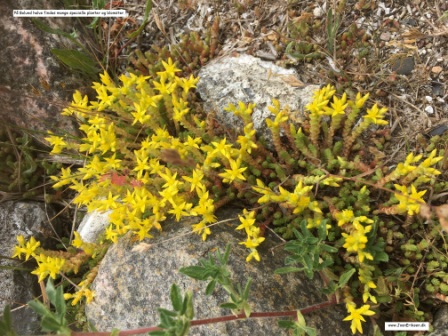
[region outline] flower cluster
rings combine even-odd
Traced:
[[[247,236],[247,240],[240,243],[251,251],[246,260],[248,262],[253,258],[258,261],[260,261],[260,257],[256,249],[265,239],[264,237],[260,237],[260,228],[254,225],[256,221],[255,218],[255,211],[248,212],[245,208],[243,211],[243,216],[239,216],[241,223],[235,230],[240,230],[244,229]]]
[[[261,260],[257,248],[265,240],[264,229],[268,228],[287,239],[306,237],[306,244],[295,244],[303,248],[295,254],[302,261],[301,269],[312,275],[317,270],[329,276],[328,290],[341,288],[349,315],[344,319],[351,322],[352,332],[361,331],[365,316],[374,315],[378,304],[390,298],[386,281],[395,284],[399,282],[388,265],[389,255],[397,241],[408,237],[397,229],[396,218],[384,219],[390,214],[413,217],[420,212],[426,194],[422,187],[433,182],[440,173],[434,166],[443,159],[433,151],[428,156],[411,154],[391,172],[385,167],[383,149],[388,132],[375,131],[377,127],[387,125],[386,108],[376,105],[365,107],[370,94],[351,96],[345,93],[338,97],[335,87],[329,85],[317,91],[312,102],[306,108],[310,114],[298,125],[291,116],[292,112],[275,100],[267,108],[273,115],[265,121],[272,136],[272,147],[263,137],[257,137],[252,117],[256,105],[239,102],[226,108],[243,121],[243,127],[239,134],[217,135],[208,117],[195,110],[190,91],[196,85],[197,77],[183,78],[176,76],[180,69],[169,59],[153,77],[128,74],[119,77],[120,84],[116,84],[106,73],[101,76],[101,82],[93,85],[97,93],[97,101],[90,101],[76,91],[71,105],[62,113],[78,118],[82,139],[49,134],[47,139],[53,146],[53,153],[78,152],[85,161],[84,166],[63,168],[59,176],[51,176],[56,188],[66,187],[78,192],[73,202],[90,210],[109,211],[110,224],[105,233],[105,239],[114,242],[125,233],[132,232],[138,240],[152,237],[154,230],[160,231],[165,220],[170,217],[177,221],[190,216],[199,217],[191,229],[205,240],[211,233],[209,226],[216,221],[215,213],[218,208],[237,198],[245,205],[237,230],[244,231],[248,239],[241,242],[249,251],[246,261]],[[88,289],[89,279],[80,283],[77,293],[67,295],[75,305],[83,296],[90,301],[94,295]],[[35,241],[18,245],[15,255],[29,258],[39,247]],[[86,244],[76,232],[73,245],[89,256],[95,256],[96,246]],[[39,262],[46,263],[38,273],[43,276],[55,276],[58,261],[51,262],[42,257]],[[405,257],[418,250],[411,238],[406,245]],[[410,261],[394,260],[403,266],[403,272]],[[358,308],[354,302],[361,299],[366,304]],[[432,230],[430,242],[435,241],[436,230]],[[424,258],[414,254],[415,261]],[[376,209],[372,199],[380,204]]]
[[[40,243],[32,236],[27,242],[22,235],[17,236],[18,243],[14,248],[14,252],[12,257],[17,257],[26,261],[31,257],[37,262],[38,267],[30,273],[38,276],[38,282],[44,281],[49,276],[54,280],[61,272],[78,274],[80,265],[85,262],[87,258],[93,255],[95,249],[94,244],[83,243],[76,232],[76,239],[71,243],[75,247],[79,247],[87,249],[81,253],[77,253],[48,251],[40,247]],[[76,293],[78,302],[83,296],[87,298],[87,302],[90,302],[93,297],[93,293],[85,289]],[[85,279],[84,281],[86,287],[91,282],[87,283]]]
[[[436,150],[433,150],[426,159],[419,163],[417,163],[423,159],[423,155],[414,155],[414,153],[408,154],[404,162],[400,162],[394,170],[379,181],[378,182],[378,186],[382,186],[389,182],[399,180],[401,185],[408,185],[411,181],[415,187],[418,187],[419,185],[433,181],[435,177],[441,174],[441,172],[433,167],[436,164],[443,159],[443,156],[436,156]]]
[[[352,210],[343,210],[341,213],[336,215],[336,219],[338,220],[338,225],[343,226],[348,233],[342,233],[342,237],[344,238],[345,242],[343,246],[349,252],[353,252],[357,253],[360,264],[366,259],[373,260],[373,256],[369,253],[365,251],[366,244],[368,241],[366,234],[372,230],[372,225],[364,225],[367,224],[372,224],[374,221],[370,219],[365,216],[359,216],[355,217]]]
[[[180,78],[175,74],[180,71],[170,59],[162,64],[164,71],[157,72],[158,78],[136,76],[132,74],[119,76],[121,85],[115,84],[106,72],[101,77],[101,82],[92,84],[97,93],[97,101],[91,101],[75,92],[71,106],[64,110],[62,114],[75,116],[80,123],[80,129],[85,136],[80,141],[74,138],[68,139],[52,135],[46,139],[54,146],[53,153],[74,150],[87,155],[86,165],[78,169],[64,168],[59,176],[51,176],[55,189],[67,186],[77,192],[74,203],[86,207],[88,211],[109,211],[110,226],[106,229],[105,238],[113,242],[131,230],[139,240],[152,237],[151,230],[162,230],[162,222],[171,215],[178,221],[187,216],[200,216],[201,220],[192,226],[193,231],[202,236],[204,240],[211,232],[207,225],[215,222],[215,201],[222,190],[212,190],[218,179],[227,184],[240,186],[246,180],[247,162],[253,149],[257,148],[253,123],[249,122],[254,105],[241,104],[228,107],[245,120],[244,134],[239,136],[236,143],[229,143],[226,138],[208,141],[203,138],[205,123],[199,116],[191,111],[188,102],[191,89],[195,87],[198,78]],[[248,241],[242,243],[250,249],[249,259],[260,260],[255,248],[264,240],[254,226],[248,232]],[[75,246],[85,246],[76,235]]]

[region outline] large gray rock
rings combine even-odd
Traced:
[[[1,47],[0,56],[0,120],[34,131],[40,131],[45,133],[34,132],[35,137],[41,141],[48,129],[58,133],[62,130],[73,132],[75,128],[70,118],[62,117],[59,113],[72,101],[72,94],[75,89],[85,86],[76,76],[58,62],[52,54],[50,49],[73,49],[77,47],[67,39],[41,31],[31,22],[31,18],[19,17],[13,17],[13,10],[24,9],[61,9],[61,2],[56,0],[1,0],[0,5],[0,43]],[[39,18],[51,27],[70,33],[77,25],[77,20],[73,18]],[[81,42],[87,39],[82,37],[83,31],[78,27]]]
[[[265,122],[266,118],[272,118],[273,114],[268,110],[268,106],[272,104],[272,98],[277,99],[282,107],[288,105],[292,113],[289,119],[297,125],[302,118],[305,106],[312,101],[313,92],[320,88],[316,85],[307,85],[301,82],[294,69],[287,69],[277,66],[271,62],[264,61],[249,55],[242,55],[238,57],[224,57],[210,63],[201,69],[199,73],[200,80],[197,85],[197,91],[205,102],[205,111],[215,111],[219,120],[230,130],[241,129],[243,124],[239,118],[224,110],[231,103],[237,106],[239,101],[246,103],[257,103],[252,115],[254,127],[258,135],[263,135],[269,144],[271,137]]]
[[[23,235],[27,241],[31,236],[38,238],[48,237],[51,229],[48,224],[48,220],[45,207],[41,203],[35,202],[17,202],[9,201],[0,204],[0,255],[5,256],[11,256],[13,253],[13,248],[17,243],[16,236]],[[0,269],[0,315],[5,305],[9,304],[12,308],[16,308],[12,313],[13,325],[16,331],[20,335],[32,335],[38,333],[39,329],[39,322],[36,314],[29,308],[24,306],[28,301],[33,299],[37,293],[37,277],[33,275],[28,271],[7,269]],[[12,260],[0,258],[0,266],[26,268],[32,268],[32,266]]]
[[[253,305],[253,311],[262,312],[292,310],[327,301],[326,297],[320,293],[321,282],[317,280],[310,281],[301,274],[291,274],[283,276],[273,274],[275,269],[283,266],[285,254],[277,247],[272,254],[269,249],[279,244],[273,237],[268,237],[259,250],[262,259],[260,263],[255,262],[245,263],[247,250],[236,243],[246,238],[235,231],[238,221],[239,210],[232,209],[219,212],[219,219],[235,218],[234,222],[212,227],[213,234],[204,242],[195,234],[191,234],[191,225],[196,222],[190,219],[177,223],[167,222],[161,235],[146,242],[150,247],[143,251],[133,249],[139,243],[131,243],[127,237],[120,239],[118,243],[110,248],[102,262],[92,288],[96,293],[95,300],[86,307],[87,319],[100,331],[108,331],[113,328],[126,329],[154,326],[159,323],[158,307],[172,309],[169,297],[170,286],[175,282],[184,291],[188,289],[194,292],[195,319],[217,317],[230,314],[229,310],[221,310],[218,305],[229,300],[222,289],[216,290],[210,298],[205,296],[206,282],[197,281],[179,273],[178,268],[195,265],[210,252],[218,248],[223,252],[227,243],[233,243],[229,262],[234,280],[243,285],[249,276],[253,278],[250,301]],[[288,335],[286,331],[277,327],[277,319],[250,319],[191,328],[190,335],[230,335],[234,336],[261,335]],[[308,325],[318,328],[318,335],[351,335],[349,323],[341,321],[346,315],[345,309],[342,305],[334,306],[306,315]]]

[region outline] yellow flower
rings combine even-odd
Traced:
[[[167,62],[162,61],[162,64],[168,77],[174,77],[176,72],[180,72],[181,70],[177,68],[176,67],[171,58],[169,58]],[[160,76],[163,72],[158,72],[157,74]]]
[[[365,227],[358,222],[353,222],[353,228],[354,228],[350,234],[342,233],[342,235],[345,239],[345,244],[342,246],[347,249],[347,252],[358,252],[359,262],[363,262],[365,258],[372,260],[373,256],[369,253],[363,251],[366,246],[368,239],[365,234],[371,231],[372,227],[371,225]]]
[[[200,223],[193,225],[192,224],[193,232],[203,235],[202,236],[202,240],[205,241],[207,237],[207,236],[211,234],[211,230],[207,227],[205,222],[203,221],[200,222]]]
[[[333,98],[333,103],[331,103],[331,108],[326,107],[324,108],[328,115],[330,115],[334,117],[338,115],[343,115],[345,114],[345,110],[348,105],[346,102],[347,100],[347,96],[345,92],[342,97],[340,99],[335,96]]]
[[[170,95],[174,90],[176,86],[176,82],[172,82],[166,83],[167,79],[167,72],[161,72],[157,74],[161,75],[160,76],[160,82],[153,81],[154,88],[162,95]]]
[[[189,75],[191,76],[187,79],[185,78],[180,78],[176,77],[176,81],[179,86],[183,88],[183,93],[186,94],[188,93],[191,88],[195,88],[199,78],[194,78],[193,75]]]
[[[80,234],[76,231],[74,231],[74,233],[75,239],[73,240],[71,245],[77,248],[80,248],[83,244],[82,238],[81,238]]]
[[[115,243],[117,242],[118,238],[118,234],[114,228],[112,224],[107,227],[105,232],[106,238],[107,239]]]
[[[57,189],[58,188],[65,185],[70,184],[73,179],[72,174],[71,176],[71,171],[70,167],[66,168],[61,168],[61,176],[59,177],[54,176],[50,176],[51,179],[58,182],[53,185],[53,188]]]
[[[137,171],[137,177],[139,180],[142,176],[144,171],[151,168],[149,164],[147,162],[148,157],[142,158],[136,157],[137,161],[137,163],[136,167],[132,170]]]
[[[65,300],[73,299],[71,304],[72,306],[76,305],[84,296],[86,299],[86,303],[90,303],[93,299],[95,295],[95,293],[89,289],[83,287],[75,293],[74,294],[68,293],[63,294]]]
[[[367,110],[367,114],[364,116],[364,120],[377,125],[387,125],[388,123],[387,121],[383,120],[384,116],[384,115],[387,111],[387,108],[383,108],[379,109],[376,103],[372,108]]]
[[[355,106],[359,109],[361,109],[362,108],[369,97],[370,94],[368,93],[362,97],[361,96],[361,95],[358,91],[355,101]]]
[[[232,169],[225,169],[225,173],[221,173],[217,175],[223,177],[223,182],[226,183],[230,183],[234,181],[235,179],[246,180],[244,176],[242,174],[247,168],[248,167],[244,167],[240,168],[241,162],[242,161],[238,159],[237,161],[233,160],[229,160],[231,168]]]
[[[203,183],[202,185],[202,180],[204,176],[202,172],[203,171],[197,170],[199,169],[194,169],[193,172],[193,177],[183,176],[182,177],[185,181],[189,182],[191,186],[190,188],[190,192],[193,192],[195,189],[204,187]]]
[[[233,146],[230,144],[226,144],[226,138],[223,139],[223,140],[218,143],[219,142],[212,142],[212,146],[213,145],[216,147],[214,151],[213,149],[212,155],[218,153],[224,156],[225,157],[229,157],[230,155],[230,148]]]
[[[35,258],[38,262],[38,268],[31,273],[39,276],[38,282],[42,281],[49,275],[53,279],[55,279],[57,274],[61,271],[62,268],[65,263],[65,259],[49,257],[41,254]]]
[[[349,314],[345,319],[344,317],[344,321],[352,321],[351,324],[351,330],[354,335],[357,331],[362,334],[363,332],[362,328],[361,321],[366,322],[366,321],[362,315],[370,316],[375,315],[374,311],[369,310],[370,306],[371,305],[364,305],[360,308],[356,310],[356,305],[352,303],[348,303],[347,305],[347,309],[349,313]]]
[[[246,248],[253,249],[259,246],[265,239],[264,237],[248,237],[246,241],[245,242],[241,242],[238,244],[244,245]]]
[[[250,235],[251,231],[251,227],[255,224],[255,211],[248,212],[245,208],[243,211],[243,216],[238,216],[241,222],[241,226],[240,224],[236,229],[237,230],[245,229],[247,235]]]
[[[176,218],[176,221],[179,221],[181,217],[188,216],[191,214],[187,211],[191,209],[192,205],[192,203],[188,203],[184,202],[180,204],[178,204],[172,203],[173,209],[167,212],[174,214]]]
[[[50,136],[45,138],[53,147],[51,154],[57,154],[61,153],[62,149],[64,149],[67,145],[65,141],[64,141],[62,137],[52,135]],[[51,132],[48,133],[52,134]]]
[[[253,257],[256,261],[260,261],[260,257],[258,251],[255,249],[251,249],[251,251],[249,255],[247,256],[246,261],[246,262],[250,262],[252,259]]]
[[[72,116],[70,115],[75,114],[77,117],[84,118],[86,114],[81,111],[87,111],[88,98],[86,94],[83,98],[80,92],[77,89],[73,95],[73,100],[69,107],[64,109],[61,115],[68,116]],[[71,107],[75,108],[75,110],[70,108]]]
[[[420,206],[426,202],[421,198],[427,191],[425,190],[418,192],[417,191],[414,185],[411,185],[411,193],[409,194],[407,186],[401,186],[397,184],[394,184],[395,188],[401,193],[395,193],[395,196],[400,203],[397,207],[400,212],[407,212],[408,215],[418,214],[420,210]]]
[[[270,188],[264,185],[264,184],[260,179],[256,179],[257,187],[253,186],[252,189],[262,194],[263,196],[260,198],[259,198],[257,202],[260,204],[267,203],[277,196],[274,192],[272,192]]]
[[[337,213],[335,216],[338,221],[338,226],[341,226],[348,223],[352,222],[354,218],[354,214],[352,210],[344,209],[346,210],[342,210],[342,212]]]
[[[36,241],[34,237],[31,237],[29,241],[25,243],[24,237],[22,235],[18,235],[20,236],[17,236],[18,245],[14,247],[14,254],[12,255],[13,259],[15,257],[21,258],[21,254],[25,254],[25,260],[29,260],[29,257],[34,256],[35,252],[36,249],[40,246],[40,242]]]

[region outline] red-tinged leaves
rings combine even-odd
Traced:
[[[111,183],[114,185],[122,186],[126,184],[126,176],[122,175],[117,174],[119,173],[113,172],[111,176]]]

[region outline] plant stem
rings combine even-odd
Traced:
[[[213,318],[203,319],[191,321],[191,326],[195,326],[216,323],[238,320],[247,319],[244,313],[236,315],[229,315]],[[263,312],[252,312],[248,318],[271,318],[289,316],[297,316],[297,310],[287,311]],[[305,314],[331,306],[336,304],[335,298],[321,303],[309,306],[300,310],[301,314]],[[123,331],[118,332],[118,336],[127,336],[147,333],[151,331],[156,331],[161,329],[157,327],[149,327],[143,328]],[[72,332],[71,336],[110,336],[110,332]]]

